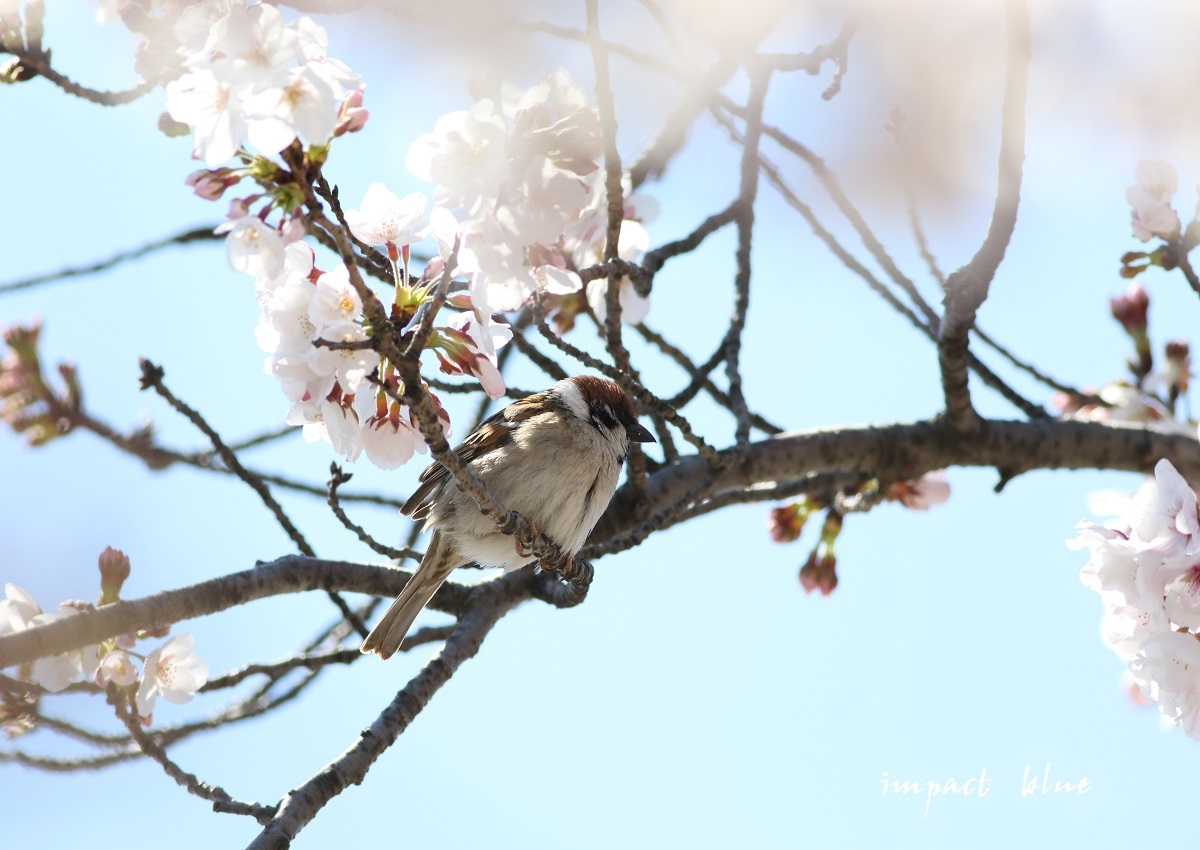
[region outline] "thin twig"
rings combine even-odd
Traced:
[[[163,383],[164,372],[162,368],[143,358],[139,362],[142,370],[141,389],[152,388],[178,412],[184,416],[209,438],[225,465],[256,492],[288,536],[297,546],[301,553],[310,557],[316,557],[315,552],[284,511],[260,477],[254,475],[242,466],[235,453],[226,446],[220,436],[197,411],[176,397]],[[369,632],[365,625],[359,620],[342,597],[334,591],[327,591],[328,596],[346,619],[365,637]]]
[[[139,362],[142,373],[140,383],[142,389],[152,389],[174,409],[186,418],[211,440],[215,450],[227,467],[255,491],[302,554],[315,558],[315,552],[288,517],[263,481],[244,468],[238,458],[201,414],[178,398],[163,382],[164,374],[163,368],[142,357]]]
[[[662,267],[667,260],[673,257],[696,250],[708,236],[737,219],[740,201],[735,199],[729,206],[717,213],[710,215],[687,236],[663,245],[648,252],[643,259],[642,265],[645,271],[644,283],[641,287],[634,281],[635,290],[644,297],[650,294],[653,277]]]
[[[759,145],[762,128],[764,100],[771,73],[764,67],[750,72],[750,89],[747,105],[736,222],[738,237],[736,252],[735,301],[723,348],[729,387],[730,409],[736,418],[736,440],[739,447],[748,444],[750,431],[750,415],[743,392],[740,365],[741,340],[749,308],[752,269],[751,262],[751,249],[755,217],[754,206],[757,193],[759,170]]]
[[[619,239],[624,219],[623,168],[617,144],[617,120],[607,55],[600,33],[598,15],[598,0],[586,0],[586,25],[595,76],[595,90],[604,146],[605,185],[607,206],[607,224],[603,259],[610,263],[619,260]],[[629,352],[622,338],[622,309],[620,294],[623,283],[618,276],[609,274],[606,282],[604,336],[608,352],[616,366],[618,382],[627,393],[631,391],[635,380]],[[646,464],[640,443],[632,443],[628,453],[627,479],[635,492],[644,487]]]
[[[515,333],[512,342],[515,347],[554,381],[563,380],[571,375],[558,363],[535,347],[526,337],[523,333]]]
[[[669,402],[665,402],[636,382],[632,382],[631,395],[651,411],[660,415],[668,422],[679,430],[687,441],[697,448],[700,454],[717,465],[721,462],[717,451],[694,431],[690,423]],[[536,294],[531,302],[534,323],[544,339],[581,363],[604,374],[615,381],[618,375],[612,366],[596,358],[561,338],[550,329],[541,313],[538,299]]]
[[[183,770],[170,759],[163,748],[148,734],[143,730],[138,720],[127,707],[125,694],[116,685],[109,685],[109,702],[114,708],[115,712],[143,753],[159,764],[169,776],[190,793],[210,802],[222,804],[220,811],[251,816],[263,824],[267,823],[276,811],[274,807],[239,801],[235,799],[219,786],[203,782],[194,775]]]
[[[95,274],[162,249],[176,245],[223,240],[224,236],[213,234],[214,225],[189,229],[173,235],[152,241],[135,248],[117,253],[103,260],[83,266],[74,266],[6,283],[0,284],[0,295],[80,276]]]
[[[936,342],[936,314],[926,305],[933,320],[924,320],[905,305],[880,281],[837,241],[835,237],[821,224],[811,209],[799,199],[782,178],[777,167],[764,157],[760,156],[761,167],[767,180],[781,195],[809,224],[813,231],[837,257],[895,310],[903,316],[928,339]],[[967,366],[982,378],[984,382],[1026,415],[1033,419],[1044,419],[1049,417],[1042,407],[1024,398],[996,375],[972,353],[967,351]],[[728,118],[718,110],[712,114],[736,140],[738,135]],[[715,355],[698,369],[698,374],[706,374],[719,360]],[[695,378],[685,391],[693,394],[699,390],[701,384]],[[680,396],[676,396],[670,401],[675,402]],[[764,132],[769,133],[769,128],[764,127]]]
[[[330,478],[327,485],[328,489],[327,501],[332,511],[340,522],[375,552],[398,561],[410,559],[420,560],[421,554],[409,548],[398,549],[383,544],[350,519],[340,505],[338,495],[338,488],[351,479],[352,475],[345,473],[337,463],[333,462],[330,466]]]
[[[693,377],[699,380],[701,388],[706,392],[719,404],[728,409],[730,404],[729,397],[725,392],[715,385],[709,376],[700,374],[697,367],[683,351],[643,323],[633,327],[647,341],[654,345]],[[784,429],[768,421],[759,414],[751,412],[751,425],[768,435],[781,433]]]
[[[201,691],[208,692],[231,687],[254,675],[266,675],[274,679],[292,670],[303,669],[314,671],[329,665],[354,663],[364,657],[357,647],[323,652],[302,653],[277,662],[249,664],[235,671],[209,680]],[[408,651],[414,647],[446,639],[453,630],[452,625],[421,628],[406,636],[399,651]]]
[[[69,94],[100,106],[116,106],[131,103],[156,88],[157,82],[145,81],[130,89],[114,92],[91,89],[73,81],[50,66],[45,55],[41,56],[8,47],[6,51],[12,53],[24,68],[29,69]]]

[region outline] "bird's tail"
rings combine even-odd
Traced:
[[[416,617],[431,599],[457,565],[449,546],[444,545],[442,534],[435,532],[419,567],[387,611],[363,641],[360,650],[363,654],[374,653],[386,660],[397,651]]]

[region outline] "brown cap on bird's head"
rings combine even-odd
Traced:
[[[589,375],[580,375],[561,381],[555,386],[570,404],[570,393],[562,392],[567,384],[575,391],[584,410],[576,411],[583,417],[613,428],[618,423],[624,426],[630,442],[656,442],[655,437],[637,421],[637,410],[633,401],[617,383],[607,379]]]

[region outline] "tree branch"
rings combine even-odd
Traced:
[[[396,596],[410,577],[410,572],[388,567],[294,556],[288,556],[255,568],[132,601],[122,601],[55,622],[0,637],[0,669],[99,642],[120,634],[158,627],[214,613],[259,599],[282,594],[316,590],[344,590],[382,596]],[[469,587],[448,581],[433,599],[430,607],[456,614],[460,612],[469,591]]]
[[[948,420],[955,431],[967,432],[979,427],[980,420],[970,400],[967,372],[967,354],[970,330],[974,323],[977,311],[987,296],[990,285],[1003,258],[1015,227],[1024,159],[1025,129],[1025,108],[1030,51],[1029,22],[1023,0],[1007,0],[1006,9],[1008,32],[1007,74],[1003,105],[997,194],[989,228],[983,244],[969,263],[951,274],[946,282],[945,308],[938,339],[938,356]]]
[[[312,820],[325,804],[351,785],[360,783],[376,760],[399,736],[464,662],[476,654],[489,631],[504,614],[528,595],[528,574],[510,574],[481,588],[470,609],[460,622],[443,647],[397,695],[389,705],[346,751],[302,785],[285,795],[279,805],[277,814],[249,846],[250,850],[288,847],[299,831]]]
[[[1172,434],[1128,424],[1101,424],[1074,420],[982,421],[979,431],[965,435],[955,431],[943,419],[912,423],[793,432],[750,444],[735,462],[728,462],[715,477],[713,491],[747,487],[761,482],[787,480],[818,472],[860,471],[886,480],[908,480],[926,472],[953,466],[992,467],[1016,474],[1038,469],[1104,469],[1149,473],[1158,459],[1169,458],[1186,478],[1200,477],[1200,443],[1190,435]],[[634,528],[647,517],[674,505],[709,474],[709,465],[700,456],[686,456],[672,466],[663,468],[647,479],[645,500],[635,503],[624,490],[619,490],[582,551],[591,557],[590,548]],[[734,450],[727,449],[720,453],[727,461],[734,461]]]

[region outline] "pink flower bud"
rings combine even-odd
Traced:
[[[118,601],[121,588],[130,574],[130,559],[125,553],[110,546],[99,555],[98,564],[101,577],[101,593],[98,605],[105,605]]]
[[[242,177],[233,168],[220,168],[218,169],[202,169],[191,173],[185,180],[185,184],[193,187],[194,194],[207,200],[216,200],[220,198],[226,189],[238,183]]]
[[[291,244],[299,241],[305,236],[306,232],[305,224],[302,216],[298,213],[284,219],[280,228],[280,233],[282,240],[285,245]]]
[[[369,116],[368,110],[362,108],[363,94],[361,88],[347,93],[340,107],[333,135],[338,136],[348,133],[357,132],[363,128]]]
[[[231,221],[237,221],[249,215],[249,206],[246,200],[242,199],[235,199],[230,202],[229,209],[227,213],[227,218]]]
[[[1146,290],[1140,284],[1132,283],[1126,293],[1110,300],[1110,309],[1114,318],[1120,323],[1127,333],[1133,334],[1144,333],[1147,326],[1149,298]]]
[[[819,545],[813,552],[799,572],[799,581],[806,594],[818,589],[822,596],[828,597],[838,585],[838,577],[836,573],[836,558],[831,549]]]
[[[1167,376],[1175,393],[1183,393],[1187,391],[1190,380],[1190,348],[1188,342],[1184,340],[1173,340],[1167,342],[1165,349],[1166,369]]]
[[[114,642],[118,648],[126,650],[132,649],[136,644],[137,639],[135,634],[125,633],[115,637]]]
[[[916,479],[893,484],[888,490],[885,498],[898,501],[908,509],[926,511],[933,505],[947,501],[950,495],[950,485],[945,481],[944,470],[935,470],[927,473]]]
[[[799,538],[809,513],[802,500],[774,508],[769,512],[766,525],[773,541],[779,543],[793,542]]]

